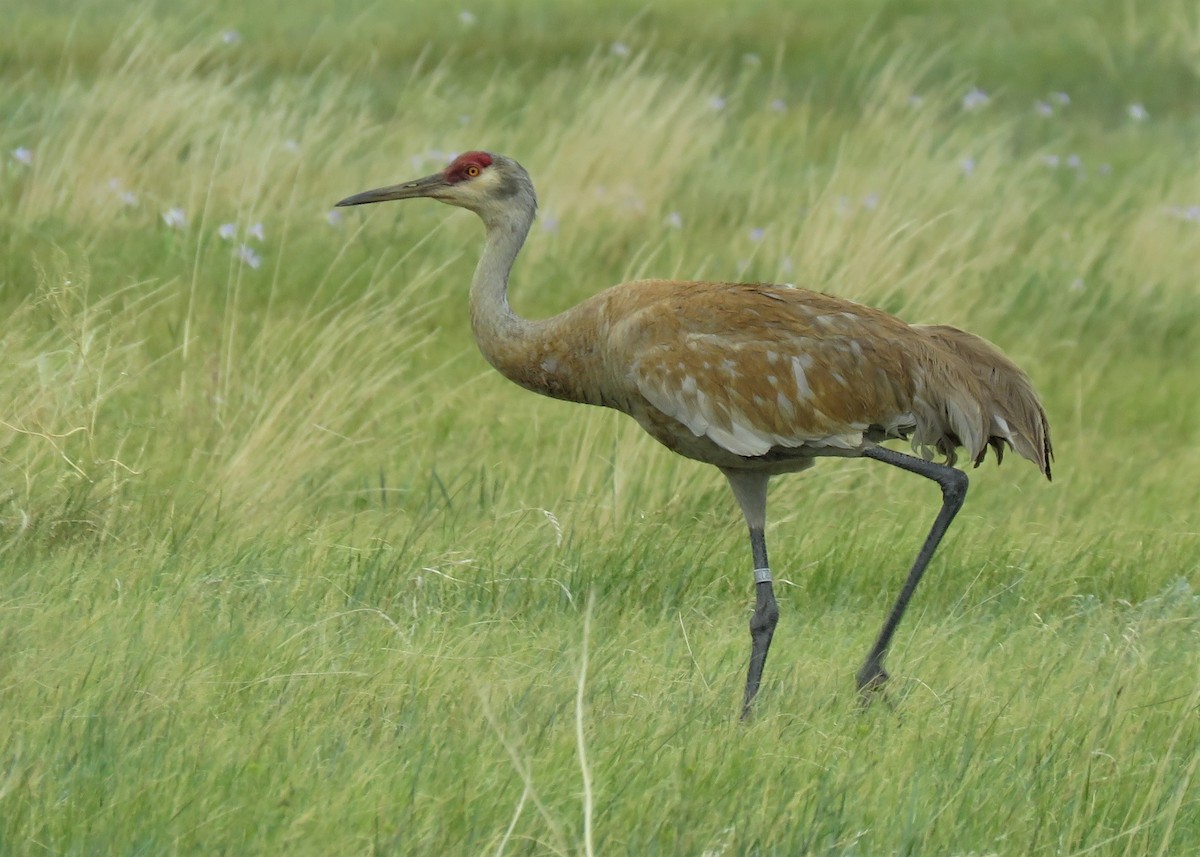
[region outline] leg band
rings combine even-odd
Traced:
[[[764,567],[754,569],[754,579],[756,584],[765,583],[772,583],[771,569]]]

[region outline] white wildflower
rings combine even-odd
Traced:
[[[259,254],[252,248],[246,244],[242,244],[237,248],[236,255],[241,261],[253,269],[258,269],[261,265],[262,260]]]
[[[33,154],[31,150],[23,146],[19,146],[12,151],[12,158],[17,162],[23,165],[30,166],[33,161]]]
[[[458,15],[458,19],[461,24],[465,26],[469,26],[473,25],[477,22],[477,18],[473,13],[468,10],[462,10]]]
[[[173,207],[162,213],[162,218],[164,222],[169,228],[176,229],[182,229],[186,224],[186,215],[183,209],[177,207]]]
[[[217,233],[223,240],[232,241],[236,236],[237,231],[236,224],[229,222],[221,224],[218,228]]]
[[[223,43],[227,45],[234,45],[240,43],[242,36],[236,29],[226,29],[221,32],[220,37]]]
[[[246,234],[260,241],[265,241],[264,227],[262,222],[256,222],[249,227]]]
[[[1133,121],[1140,122],[1144,121],[1149,118],[1149,114],[1145,107],[1140,103],[1132,103],[1127,110],[1128,115]]]
[[[964,96],[962,100],[962,107],[966,110],[973,110],[986,105],[990,101],[990,97],[982,90],[977,87],[972,87]]]
[[[676,211],[671,211],[668,215],[665,221],[666,225],[675,229],[681,229],[683,226],[683,220],[681,214]]]
[[[641,214],[645,209],[645,201],[641,196],[631,191],[628,191],[622,201],[622,206],[627,209]]]
[[[1185,207],[1172,205],[1165,208],[1166,213],[1174,217],[1192,222],[1200,222],[1200,205],[1193,205]]]
[[[115,193],[123,206],[130,207],[135,207],[138,203],[138,196],[132,191],[124,189],[122,183],[119,178],[113,177],[108,182],[109,189]]]
[[[615,56],[623,58],[629,56],[631,52],[630,46],[624,42],[620,41],[615,41],[610,47],[610,52]]]

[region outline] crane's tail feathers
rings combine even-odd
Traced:
[[[943,349],[958,359],[965,372],[928,392],[921,403],[925,419],[918,419],[913,439],[914,446],[935,449],[954,463],[956,446],[964,447],[977,467],[982,462],[990,446],[999,464],[1006,446],[1033,463],[1050,480],[1053,451],[1047,417],[1039,398],[1026,374],[988,341],[950,326],[937,325],[916,327]]]

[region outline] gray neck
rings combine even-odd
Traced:
[[[509,272],[532,224],[537,203],[531,191],[508,202],[502,210],[479,212],[487,229],[486,245],[475,272],[470,293],[470,311],[473,334],[482,353],[491,365],[511,381],[529,390],[559,399],[596,404],[602,403],[589,366],[578,361],[578,354],[592,352],[590,325],[581,323],[576,309],[545,320],[527,320],[515,314],[508,303],[507,292]]]
[[[501,211],[479,211],[486,227],[486,244],[474,274],[470,294],[470,312],[473,334],[482,353],[491,365],[512,381],[538,392],[547,392],[536,387],[529,368],[543,361],[545,321],[529,321],[514,313],[509,305],[507,291],[510,270],[526,238],[534,218],[536,203],[532,195],[519,194]]]

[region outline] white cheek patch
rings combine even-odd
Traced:
[[[473,178],[467,177],[464,182],[470,185],[476,190],[483,193],[489,193],[497,189],[501,182],[501,178],[498,172],[492,168],[485,168],[480,175]]]

